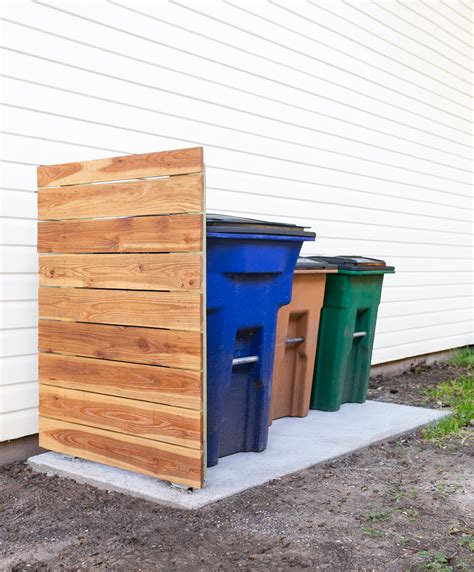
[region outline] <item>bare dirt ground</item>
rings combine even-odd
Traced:
[[[456,442],[440,449],[424,441],[419,434],[377,445],[347,457],[282,478],[197,511],[182,511],[163,507],[115,493],[109,493],[65,479],[36,474],[24,464],[16,463],[0,469],[0,570],[6,570],[175,570],[264,570],[311,569],[337,571],[370,570],[382,571],[431,570],[474,570],[473,543],[474,467],[472,444]],[[432,367],[419,367],[402,375],[372,379],[369,398],[419,405],[423,404],[423,390],[458,374],[460,370],[443,364]]]

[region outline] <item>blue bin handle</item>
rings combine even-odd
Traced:
[[[247,364],[256,363],[260,360],[258,356],[245,356],[247,357],[234,358],[232,361],[232,366],[246,365]]]

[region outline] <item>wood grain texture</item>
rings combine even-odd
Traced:
[[[196,410],[200,410],[202,399],[201,372],[147,365],[110,361],[98,359],[39,353],[39,380],[41,384],[47,384],[67,388],[169,405]]]
[[[200,371],[202,367],[202,334],[198,332],[175,331],[140,327],[122,326],[39,320],[39,351],[98,358],[105,360],[114,360],[139,363]]]
[[[201,413],[198,411],[148,402],[63,388],[43,385],[41,389],[39,408],[40,415],[60,420],[118,432],[173,444],[199,449],[201,445]]]
[[[196,214],[185,214],[181,215],[119,218],[110,219],[38,222],[38,253],[74,253],[169,252],[198,251],[202,250],[202,215]]]
[[[46,187],[121,180],[195,173],[201,172],[203,168],[203,153],[201,147],[141,154],[128,155],[104,159],[43,166],[38,167],[37,174],[38,188]]]
[[[123,325],[141,326],[181,330],[200,331],[202,311],[201,306],[201,295],[193,292],[149,292],[125,290],[111,290],[68,288],[47,288],[41,287],[39,291],[39,312],[40,318],[61,320]]]
[[[200,253],[172,253],[168,254],[89,254],[39,255],[39,274],[41,286],[54,286],[123,289],[148,290],[170,290],[174,291],[199,290],[201,286],[201,263],[202,257]]]
[[[169,214],[203,211],[203,178],[201,174],[144,180],[65,187],[57,187],[40,189],[38,193],[38,219],[43,220],[56,220],[90,218],[134,216]]]
[[[203,484],[203,454],[200,450],[168,444],[143,438],[48,418],[40,417],[40,436],[39,443],[41,447],[48,449],[121,468],[138,472],[165,480],[197,488],[201,488]]]

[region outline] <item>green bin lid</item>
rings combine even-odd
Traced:
[[[323,261],[337,266],[340,272],[348,271],[349,272],[368,272],[381,273],[394,272],[394,266],[387,266],[384,260],[378,259],[355,255],[347,255],[329,256],[319,255],[308,257],[314,260]]]
[[[287,236],[297,236],[315,238],[316,234],[305,229],[309,227],[304,227],[293,224],[266,221],[220,214],[206,214],[206,226],[208,232],[225,233],[254,234],[282,235]]]

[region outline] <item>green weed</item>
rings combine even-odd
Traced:
[[[464,347],[456,351],[451,358],[448,363],[458,367],[466,367],[474,370],[474,348],[470,347]]]
[[[437,401],[441,406],[450,408],[452,413],[451,415],[442,419],[435,424],[428,426],[423,433],[425,439],[434,443],[439,446],[443,446],[449,438],[469,436],[469,432],[465,428],[472,424],[474,417],[474,373],[470,373],[466,375],[462,375],[455,379],[444,382],[429,390],[426,393],[427,398]]]
[[[369,516],[369,520],[373,523],[381,522],[385,521],[389,519],[392,513],[392,510],[386,510],[384,511],[371,513]]]
[[[461,538],[459,539],[458,544],[461,546],[465,546],[470,552],[474,553],[474,535],[472,534],[463,534]]]
[[[451,494],[453,494],[458,491],[461,487],[461,485],[457,484],[449,484],[446,480],[442,480],[444,481],[439,482],[436,487],[437,493],[444,499],[445,499]]]
[[[422,559],[421,568],[427,570],[433,570],[437,572],[448,572],[454,569],[449,565],[449,561],[446,555],[440,552],[436,554],[432,554],[431,552],[425,550],[418,553],[418,554]]]
[[[362,527],[362,531],[363,533],[371,538],[379,538],[384,536],[384,533],[376,528],[372,527]]]

